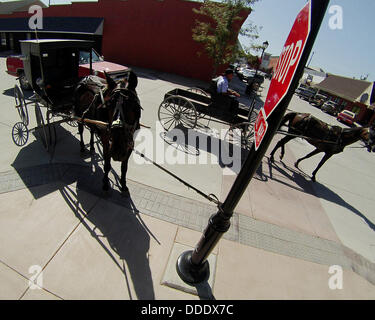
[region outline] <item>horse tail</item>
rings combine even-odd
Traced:
[[[287,114],[282,118],[279,128],[279,131],[281,127],[285,125],[288,121],[292,121],[297,114],[297,112],[291,112]]]

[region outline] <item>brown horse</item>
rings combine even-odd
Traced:
[[[329,158],[333,155],[342,152],[345,147],[361,139],[366,144],[368,152],[375,151],[375,131],[368,127],[361,127],[346,129],[336,126],[331,126],[307,113],[303,113],[291,112],[283,117],[280,127],[288,122],[288,135],[280,140],[270,154],[270,161],[274,163],[274,154],[278,148],[281,148],[280,160],[282,159],[285,153],[285,144],[291,140],[299,136],[307,140],[311,145],[315,146],[316,149],[304,157],[299,159],[295,163],[296,168],[301,161],[311,157],[321,152],[326,153],[312,174],[312,181],[316,182],[316,173]]]
[[[139,127],[141,112],[141,108],[139,99],[135,90],[137,85],[137,77],[131,70],[128,79],[116,82],[106,75],[106,81],[94,76],[90,76],[83,79],[79,84],[75,92],[75,112],[76,116],[92,120],[100,121],[109,124],[105,126],[93,124],[87,124],[91,132],[90,147],[90,151],[94,152],[93,136],[96,133],[99,137],[103,147],[104,168],[103,189],[106,192],[109,188],[109,182],[108,175],[111,168],[111,158],[116,161],[121,161],[121,176],[120,183],[122,192],[128,193],[128,189],[126,185],[126,175],[128,167],[128,161],[133,150],[134,142],[133,136],[135,132]],[[81,152],[84,151],[83,132],[83,124],[79,121],[79,127]]]

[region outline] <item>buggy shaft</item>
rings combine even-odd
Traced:
[[[90,124],[96,125],[98,126],[105,127],[109,126],[109,123],[96,120],[89,119],[83,118],[72,116],[71,118],[79,122],[84,122]],[[146,128],[151,128],[148,126],[144,125],[140,123],[140,126]]]

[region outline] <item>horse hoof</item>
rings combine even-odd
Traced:
[[[297,169],[298,168],[298,164],[300,163],[296,162],[295,161],[294,165]]]
[[[312,176],[311,178],[312,182],[316,182],[316,180],[315,176]]]

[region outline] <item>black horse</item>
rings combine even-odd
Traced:
[[[316,149],[304,157],[299,159],[295,163],[295,165],[298,169],[298,164],[303,160],[311,157],[321,152],[326,153],[312,174],[312,181],[316,182],[316,173],[329,158],[333,155],[342,152],[345,147],[361,139],[365,142],[368,152],[375,151],[375,132],[372,128],[366,127],[361,127],[346,129],[336,126],[331,126],[307,113],[303,113],[291,112],[283,117],[280,127],[284,125],[288,122],[288,135],[280,140],[270,154],[270,161],[274,163],[274,154],[278,148],[281,148],[280,160],[282,159],[285,153],[285,144],[291,140],[300,136],[308,141],[312,145],[316,147]]]
[[[138,82],[137,77],[131,70],[128,79],[116,82],[106,74],[106,81],[95,76],[90,76],[83,79],[76,88],[75,95],[75,115],[84,119],[95,120],[86,123],[91,132],[90,145],[90,151],[94,153],[94,133],[98,135],[103,146],[104,167],[103,190],[106,191],[109,189],[109,183],[108,174],[111,168],[111,158],[116,161],[121,161],[121,176],[120,183],[122,192],[128,193],[128,189],[126,185],[126,175],[128,167],[128,161],[133,150],[134,142],[133,136],[136,130],[140,128],[141,106],[137,94],[135,90]],[[79,128],[81,152],[84,152],[83,131],[83,123],[79,121]]]

